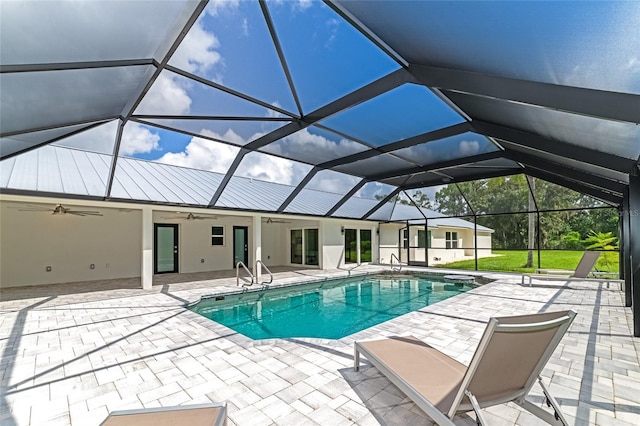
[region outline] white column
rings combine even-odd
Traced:
[[[369,263],[375,264],[379,264],[379,233],[378,235],[379,224],[375,224],[371,229],[371,262]]]
[[[325,255],[325,245],[324,243],[325,239],[324,235],[325,225],[325,221],[321,219],[318,225],[318,256],[319,264],[318,266],[321,270],[324,269],[325,259],[324,261]]]
[[[262,268],[257,261],[262,261],[261,248],[261,215],[257,215],[253,217],[253,234],[254,254],[253,258],[254,266],[254,275],[257,283],[259,282],[262,274]]]
[[[141,276],[142,289],[149,290],[152,288],[153,278],[153,258],[154,254],[153,251],[154,243],[153,210],[149,207],[144,207],[142,210],[142,253]]]

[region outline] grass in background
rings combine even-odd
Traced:
[[[527,258],[527,251],[518,251],[494,250],[492,253],[497,256],[478,259],[478,269],[486,271],[494,271],[530,273],[537,269],[537,252],[534,250],[533,261],[534,267],[530,268],[524,268]],[[583,255],[583,251],[541,251],[541,269],[553,269],[574,270]],[[618,252],[602,252],[596,266],[598,270],[618,272]],[[466,260],[434,266],[435,267],[471,270],[475,270],[475,260]]]

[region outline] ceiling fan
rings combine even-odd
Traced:
[[[219,218],[217,216],[205,215],[204,216],[200,215],[196,215],[192,213],[189,213],[185,215],[184,214],[180,214],[180,212],[175,212],[179,214],[175,216],[162,217],[164,218],[162,219],[177,220],[184,220],[188,221],[199,220],[214,220]]]
[[[103,216],[100,212],[96,211],[84,210],[73,210],[75,209],[65,207],[61,204],[57,204],[54,208],[48,208],[40,206],[30,205],[22,208],[18,208],[19,211],[34,211],[51,212],[52,215],[67,215],[67,214],[79,216]]]
[[[268,224],[277,223],[291,223],[290,221],[278,219],[268,218],[265,220],[263,219],[264,222]]]

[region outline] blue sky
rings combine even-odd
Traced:
[[[381,24],[375,30],[384,38],[388,37],[405,57],[415,62],[479,70],[489,73],[573,85],[607,87],[606,76],[632,93],[640,93],[640,47],[636,26],[627,25],[640,17],[634,1],[613,7],[609,2],[564,2],[468,2],[462,8],[459,2],[411,2],[378,4],[377,18]],[[224,173],[242,146],[288,123],[267,119],[287,119],[300,114],[258,2],[231,0],[210,2],[168,64],[261,101],[258,105],[165,69],[138,108],[135,114],[250,117],[251,121],[151,119],[147,121],[187,131],[190,135],[131,122],[125,127],[120,155]],[[424,86],[406,84],[318,123],[338,131],[340,135],[312,125],[245,157],[235,174],[293,185],[301,181],[311,166],[269,154],[312,162],[326,161],[462,122],[462,118]],[[399,68],[400,66],[321,1],[273,1],[266,1],[304,115]],[[469,133],[396,152],[402,159],[370,160],[371,167],[398,167],[413,160],[423,164],[496,149],[486,138]],[[312,180],[310,187],[341,193],[347,192],[358,179],[339,173],[329,176],[323,173]],[[104,148],[95,143],[93,149],[108,153],[113,145],[113,127],[105,126],[93,131],[105,136]],[[385,34],[386,19],[401,18],[408,31]],[[386,192],[380,185],[368,186],[359,193],[369,196]],[[345,4],[349,7],[370,7],[365,3]],[[598,119],[598,126],[613,124]],[[409,16],[406,7],[419,12]],[[359,10],[360,16],[367,18],[366,10]],[[592,38],[591,49],[584,49]],[[637,135],[637,128],[629,140]]]
[[[234,147],[206,139],[137,124],[123,138],[123,146],[141,146],[140,150],[128,149],[129,156],[183,166],[222,171],[230,164],[241,146],[287,123],[261,120],[261,118],[287,118],[300,115],[258,2],[232,1],[210,4],[171,59],[169,64],[263,102],[267,106],[256,104],[171,72],[164,71],[136,112],[138,114],[252,117],[253,121],[148,119],[153,122],[228,142]],[[268,1],[268,6],[304,115],[399,68],[398,64],[379,49],[322,2]],[[310,167],[301,163],[267,155],[271,153],[307,161],[327,161],[340,156],[367,150],[367,146],[331,132],[312,126],[266,147],[244,159],[236,174],[288,184],[300,182]],[[347,192],[359,179],[338,173],[330,177],[319,176],[310,183],[310,187],[341,193]],[[420,87],[423,98],[445,111],[441,124],[431,118],[432,128],[461,120],[430,93],[427,89]],[[391,97],[399,104],[416,101],[415,88],[397,90]],[[355,112],[366,120],[379,121],[376,104]],[[352,110],[335,117],[337,123],[349,121]],[[141,143],[140,134],[155,140],[151,143]],[[422,127],[403,132],[409,135],[421,133]],[[381,144],[376,138],[364,141],[376,147]],[[405,135],[395,132],[387,142]],[[353,131],[358,136],[366,125]],[[426,111],[422,117],[430,118]],[[282,114],[278,108],[290,114]]]

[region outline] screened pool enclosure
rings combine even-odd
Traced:
[[[429,249],[429,219],[420,207],[494,231],[493,248],[499,243],[506,249],[553,249],[571,242],[570,229],[555,229],[559,224],[603,209],[620,219],[613,227],[620,240],[620,275],[625,279],[626,303],[634,309],[634,335],[640,336],[640,239],[640,188],[640,38],[637,33],[639,2],[530,2],[310,1],[178,1],[84,2],[1,2],[0,7],[0,186],[3,194],[197,207],[403,223],[421,228],[414,248]],[[477,258],[478,230],[468,239],[444,234],[444,245],[460,244]],[[554,206],[543,190],[560,194],[559,187],[575,195]],[[541,183],[534,189],[528,176]]]

